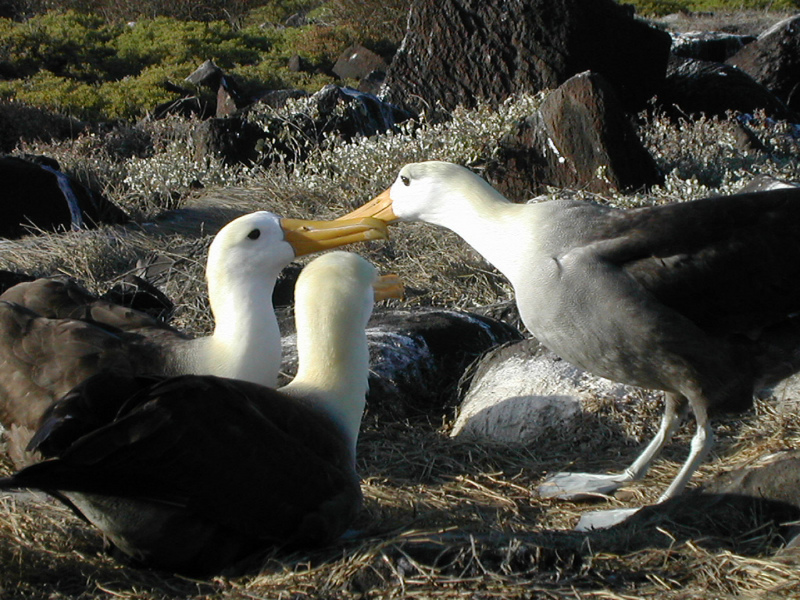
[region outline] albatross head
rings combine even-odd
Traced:
[[[206,271],[209,300],[215,323],[214,335],[198,342],[195,347],[200,348],[195,357],[188,359],[197,363],[191,371],[241,379],[274,386],[280,365],[280,334],[272,303],[273,288],[280,271],[298,256],[358,241],[386,237],[386,225],[378,220],[366,218],[330,222],[283,219],[269,212],[261,211],[242,216],[230,222],[216,236],[209,249]]]
[[[356,242],[387,237],[385,224],[376,219],[362,217],[332,221],[317,221],[282,218],[265,210],[242,216],[228,223],[215,237],[209,249],[207,272],[210,279],[220,270],[232,270],[247,276],[254,274],[276,274],[296,257]]]
[[[473,209],[480,209],[480,204],[490,198],[509,202],[481,178],[466,168],[452,163],[435,161],[408,164],[403,167],[391,187],[364,205],[341,218],[373,217],[391,223],[398,221],[422,221],[450,228],[460,213]]]

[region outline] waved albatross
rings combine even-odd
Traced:
[[[281,360],[280,334],[272,303],[272,291],[280,271],[296,257],[358,241],[386,237],[385,224],[373,219],[358,219],[348,222],[324,222],[282,218],[263,210],[232,220],[216,235],[209,249],[206,270],[209,299],[216,325],[212,335],[193,339],[160,324],[141,313],[109,303],[81,304],[86,300],[51,281],[16,285],[0,298],[0,425],[33,429],[47,406],[94,373],[108,370],[122,374],[209,374],[245,380],[275,387]]]
[[[35,488],[53,493],[99,528],[120,552],[139,565],[188,574],[210,574],[224,570],[254,552],[272,546],[295,549],[329,543],[340,537],[356,516],[361,504],[360,482],[355,469],[356,443],[367,392],[369,359],[365,329],[375,298],[396,297],[401,288],[395,278],[378,278],[376,269],[364,259],[348,252],[332,252],[316,259],[303,269],[296,286],[296,317],[300,368],[294,381],[277,391],[253,383],[212,376],[186,375],[172,378],[151,376],[130,377],[103,373],[89,379],[49,408],[31,444],[48,458],[0,481],[0,489]]]
[[[569,199],[527,204],[512,203],[469,169],[440,161],[405,165],[390,189],[343,218],[373,216],[387,221],[422,221],[452,229],[505,275],[512,284],[522,320],[531,333],[559,356],[594,374],[627,384],[666,391],[665,412],[656,436],[629,468],[619,474],[558,473],[542,484],[540,495],[573,499],[611,493],[629,481],[641,479],[691,407],[697,426],[687,460],[659,501],[678,495],[711,449],[713,438],[708,411],[739,411],[750,407],[754,391],[800,369],[800,326],[795,316],[800,310],[800,196],[795,189],[710,198],[628,211]],[[628,511],[602,511],[586,518],[578,528],[610,525],[633,512]]]

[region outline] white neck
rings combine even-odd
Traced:
[[[281,391],[298,396],[316,405],[333,419],[339,426],[349,444],[352,460],[355,461],[355,450],[368,387],[369,355],[364,323],[349,319],[314,312],[308,315],[297,312],[297,336],[298,368],[297,374],[291,383],[283,387]],[[343,313],[352,307],[338,307]]]
[[[514,284],[520,273],[524,271],[524,249],[532,240],[529,232],[526,236],[523,224],[527,215],[525,211],[531,206],[514,204],[508,200],[481,179],[475,178],[475,188],[456,187],[446,193],[459,196],[452,204],[448,202],[442,205],[450,204],[458,206],[458,211],[433,212],[426,214],[422,220],[445,227],[456,233],[508,278]]]
[[[276,387],[281,360],[281,337],[272,302],[272,295],[277,274],[269,277],[248,278],[240,273],[224,273],[220,271],[209,276],[209,297],[216,328],[211,336],[198,340],[194,349],[197,353],[197,372],[249,381],[272,387]]]

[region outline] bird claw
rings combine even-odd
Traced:
[[[583,500],[609,496],[627,482],[631,480],[624,475],[608,475],[584,473],[570,473],[566,472],[555,474],[542,483],[537,490],[540,497],[545,498],[555,498],[565,500]]]
[[[624,521],[640,510],[640,508],[627,508],[625,509],[615,509],[595,511],[588,512],[583,514],[574,529],[575,531],[584,532],[595,530],[607,529]]]

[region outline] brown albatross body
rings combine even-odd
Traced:
[[[405,165],[391,189],[345,218],[369,215],[387,220],[423,221],[453,229],[511,281],[523,321],[530,332],[557,354],[592,373],[625,383],[667,392],[665,414],[656,437],[629,468],[617,476],[560,472],[540,487],[541,495],[574,498],[610,493],[625,483],[642,477],[679,424],[683,413],[691,407],[698,426],[685,464],[661,499],[679,494],[711,448],[713,436],[708,419],[709,411],[743,410],[751,405],[754,391],[800,369],[800,205],[800,191],[792,189],[714,198],[627,211],[585,202],[558,201],[514,205],[475,174],[451,163],[430,162]],[[609,524],[625,513],[616,513],[585,522],[587,526]]]
[[[218,233],[210,246],[206,271],[209,299],[216,324],[212,335],[194,339],[139,312],[96,299],[76,287],[57,280],[44,280],[16,285],[0,297],[0,424],[7,428],[33,429],[48,406],[92,374],[108,371],[123,375],[150,374],[209,374],[245,380],[274,387],[280,366],[280,334],[271,298],[278,273],[297,256],[361,240],[385,237],[385,226],[374,220],[358,220],[341,224],[281,218],[263,210],[233,220]]]
[[[339,537],[355,518],[361,502],[360,482],[355,470],[355,446],[367,389],[368,355],[365,327],[372,308],[376,270],[354,254],[335,252],[316,259],[305,268],[297,283],[298,376],[279,392],[253,383],[209,376],[186,375],[172,378],[100,374],[86,381],[49,409],[31,445],[49,458],[0,481],[0,488],[38,488],[56,494],[104,532],[117,549],[139,564],[187,574],[210,574],[225,569],[255,551],[271,546],[298,548],[328,543]]]

